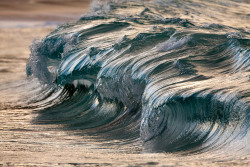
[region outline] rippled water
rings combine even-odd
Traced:
[[[101,150],[105,149],[110,153],[131,153],[136,154],[162,152],[171,153],[175,156],[184,155],[207,155],[222,159],[226,157],[231,159],[249,156],[249,108],[250,98],[249,93],[250,49],[249,12],[250,4],[244,1],[200,1],[196,0],[188,1],[113,1],[105,2],[93,1],[91,10],[78,21],[60,26],[43,39],[34,41],[31,47],[31,53],[26,66],[27,80],[0,86],[2,95],[10,96],[9,101],[2,104],[2,110],[14,110],[13,115],[3,112],[2,121],[6,117],[23,120],[22,126],[14,129],[8,129],[6,141],[13,140],[23,143],[17,139],[25,133],[28,139],[23,139],[24,145],[30,142],[37,153],[36,141],[44,147],[41,152],[54,148],[55,142],[60,148],[65,145],[64,152],[71,152],[72,148]],[[8,138],[9,130],[14,131],[15,135]],[[17,91],[15,95],[10,95],[13,90]],[[3,121],[4,126],[12,126]],[[48,137],[53,143],[48,142]]]

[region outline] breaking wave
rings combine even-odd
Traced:
[[[85,133],[94,134],[99,134],[99,138],[114,139],[119,139],[120,143],[133,145],[139,140],[143,142],[143,148],[148,151],[153,152],[161,151],[187,153],[199,153],[211,151],[233,152],[244,154],[249,154],[249,115],[250,93],[249,89],[250,33],[245,28],[228,25],[226,21],[228,15],[220,21],[221,6],[226,5],[233,8],[236,2],[230,1],[226,4],[217,4],[217,8],[210,4],[219,2],[147,1],[111,1],[107,2],[93,1],[91,10],[75,23],[70,23],[60,26],[43,39],[34,41],[31,47],[31,54],[27,64],[27,76],[33,80],[30,84],[39,81],[39,88],[32,87],[29,98],[29,106],[40,112],[34,123],[57,124],[63,125],[65,130],[81,130]],[[202,22],[212,20],[207,14],[212,11],[204,11],[205,5],[211,5],[211,10],[215,10],[213,23]]]

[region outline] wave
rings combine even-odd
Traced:
[[[249,32],[241,28],[236,28],[225,24],[209,23],[201,22],[205,18],[206,13],[201,13],[198,20],[187,19],[181,16],[195,17],[204,8],[203,3],[171,1],[123,1],[119,2],[113,1],[106,2],[94,1],[91,10],[75,23],[70,23],[60,26],[43,39],[34,41],[31,47],[31,54],[27,64],[27,76],[39,81],[42,88],[36,96],[29,99],[29,107],[33,107],[41,113],[34,123],[61,124],[66,130],[81,130],[85,133],[98,134],[103,138],[112,139],[119,139],[120,142],[129,144],[143,141],[145,150],[152,152],[159,151],[189,153],[200,153],[210,151],[229,151],[242,154],[248,154],[249,150],[248,142],[249,136],[249,109],[250,98],[249,94],[250,50]]]

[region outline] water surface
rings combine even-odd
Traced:
[[[4,162],[15,162],[20,164],[24,158],[24,164],[57,165],[102,165],[108,166],[113,165],[182,165],[217,165],[221,163],[225,165],[249,165],[249,106],[250,100],[249,91],[250,51],[249,12],[250,4],[244,1],[166,1],[156,1],[112,1],[107,2],[93,1],[91,10],[75,22],[61,25],[41,40],[35,40],[31,47],[31,53],[26,66],[27,79],[0,85],[1,96],[8,98],[1,101],[1,131]],[[12,160],[16,155],[20,158]],[[52,163],[52,158],[58,160]]]

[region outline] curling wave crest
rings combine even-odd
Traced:
[[[226,21],[220,24],[215,15],[214,22],[207,23],[203,20],[211,21],[206,12],[200,13],[204,8],[205,2],[190,1],[186,2],[172,1],[111,1],[107,2],[93,1],[91,11],[84,15],[76,22],[63,25],[59,27],[42,40],[36,40],[31,47],[31,54],[27,64],[27,77],[38,79],[43,88],[29,105],[41,111],[36,123],[62,124],[68,130],[82,130],[87,133],[100,134],[100,139],[104,136],[108,139],[119,139],[122,144],[135,144],[138,140],[143,141],[144,149],[148,151],[159,151],[189,153],[200,153],[209,151],[238,152],[245,154],[249,154],[249,120],[250,88],[249,84],[250,60],[250,32],[242,28],[228,25]],[[231,0],[229,6],[234,4]],[[223,11],[215,10],[219,13]]]

